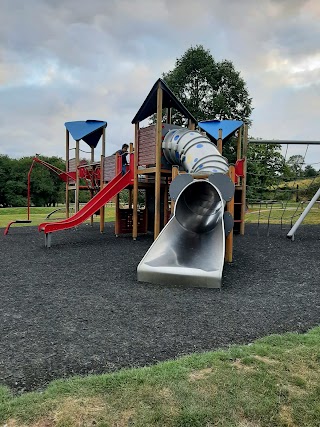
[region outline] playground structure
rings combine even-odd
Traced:
[[[216,120],[198,122],[176,97],[165,83],[160,78],[154,85],[132,121],[135,127],[134,154],[130,144],[130,162],[125,175],[121,174],[121,159],[118,155],[105,157],[105,134],[107,123],[102,121],[66,122],[66,170],[65,174],[66,188],[66,219],[61,221],[41,223],[38,230],[44,232],[46,246],[50,248],[52,233],[77,226],[100,210],[100,231],[104,232],[104,205],[111,200],[115,200],[116,206],[115,232],[117,236],[130,233],[135,240],[141,233],[153,232],[155,242],[167,223],[173,224],[178,222],[184,230],[186,217],[189,225],[196,217],[199,223],[196,229],[190,228],[186,234],[176,235],[177,240],[183,239],[188,246],[188,235],[197,234],[200,241],[205,234],[215,235],[215,239],[209,239],[210,243],[203,245],[206,249],[207,279],[198,280],[203,270],[201,266],[196,267],[197,261],[191,262],[190,285],[214,287],[220,287],[224,260],[232,262],[233,235],[230,231],[234,221],[234,230],[244,235],[245,191],[245,156],[247,144],[247,126],[240,121]],[[81,170],[93,170],[97,182],[91,200],[79,211],[79,192],[81,188],[81,178],[87,174]],[[222,144],[238,132],[237,147],[237,163],[229,166],[227,161],[222,155]],[[198,196],[196,189],[201,189],[202,206],[200,215],[194,211],[188,212],[189,206],[186,197]],[[80,140],[85,141],[91,148],[91,162],[85,165],[80,165]],[[119,194],[124,188],[129,190],[129,205],[127,209],[120,209]],[[187,127],[178,126],[171,123],[173,108],[183,116]],[[191,182],[177,194],[168,188],[178,188],[175,179],[178,175]],[[94,162],[94,150],[102,137],[101,162]],[[139,123],[156,113],[156,124],[141,128]],[[69,217],[70,202],[69,193],[72,189],[75,193],[75,214]],[[76,142],[75,159],[70,159],[70,134]],[[182,278],[178,270],[171,276],[184,284],[186,277]],[[142,190],[144,194],[143,210],[138,203],[138,197]],[[160,276],[152,281],[149,273],[148,282],[164,283]],[[202,247],[195,255],[195,260],[204,255]],[[162,113],[165,109],[167,123],[163,123]],[[225,243],[225,228],[228,235]],[[199,131],[194,130],[198,125]],[[139,279],[144,280],[142,274]],[[225,209],[229,215],[224,214]]]

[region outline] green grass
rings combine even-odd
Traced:
[[[265,223],[269,222],[275,224],[279,224],[282,216],[282,222],[285,224],[290,224],[292,215],[294,214],[298,205],[298,209],[294,218],[293,219],[293,223],[296,221],[303,210],[307,205],[290,202],[287,206],[285,201],[283,205],[277,203],[267,208],[263,204],[260,208],[259,204],[253,205],[249,204],[249,209],[246,214],[246,223]],[[38,225],[43,222],[50,221],[55,221],[65,218],[65,212],[64,210],[57,212],[51,216],[47,221],[46,216],[56,208],[32,207],[30,213],[31,224],[17,224],[14,226],[29,226]],[[6,227],[9,222],[13,220],[22,220],[27,219],[27,208],[0,208],[0,227]],[[320,206],[317,202],[305,219],[303,224],[320,224]],[[115,220],[115,208],[113,207],[107,206],[105,210],[105,221],[107,222]],[[95,216],[93,221],[99,222],[99,216]],[[282,207],[286,207],[284,214]]]
[[[312,185],[312,188],[315,188],[315,192],[319,187],[320,183],[320,178],[318,175],[317,177],[297,179],[292,181],[286,182],[279,184],[279,188],[285,188],[283,187],[292,188],[296,188],[297,185],[299,185],[299,191],[303,191],[311,187]]]
[[[0,423],[9,427],[31,426],[35,427],[68,426],[120,426],[202,427],[206,426],[235,427],[285,427],[320,426],[320,326],[304,334],[289,333],[282,335],[273,335],[257,341],[249,346],[235,346],[226,351],[220,351],[196,354],[173,361],[165,362],[151,367],[129,370],[123,370],[116,373],[54,381],[43,392],[26,393],[15,398],[7,388],[0,388]]]
[[[57,221],[58,220],[65,219],[65,211],[63,206],[59,206],[62,210],[57,212],[50,216],[50,220],[46,219],[46,216],[58,208],[48,207],[31,207],[30,212],[30,218],[32,222],[31,224],[17,224],[14,226],[33,226],[38,225],[43,222]],[[9,222],[15,220],[27,220],[27,208],[23,207],[21,208],[0,208],[0,227],[6,227]],[[105,220],[106,222],[115,220],[115,208],[107,206],[105,210]],[[94,218],[94,222],[100,222],[100,217],[95,215]],[[90,222],[90,219],[86,221],[86,222]],[[73,210],[69,213],[72,214]]]

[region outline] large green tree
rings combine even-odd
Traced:
[[[168,72],[163,74],[163,79],[168,85],[178,98],[186,107],[199,121],[211,119],[236,119],[248,121],[252,111],[251,100],[245,82],[240,75],[240,72],[236,71],[232,62],[227,60],[216,62],[210,52],[201,45],[190,48],[177,60],[174,69]],[[182,125],[183,121],[180,113],[174,112],[173,117],[173,123]]]
[[[56,206],[57,203],[65,201],[63,193],[65,189],[65,185],[58,175],[51,171],[41,164],[36,163],[32,172],[31,179],[31,193],[32,203],[38,206]],[[41,156],[41,159],[50,164],[62,170],[65,170],[65,162],[61,158],[55,157],[47,157]]]
[[[0,155],[0,206],[4,207],[9,206],[26,206],[27,202],[27,178],[30,167],[32,163],[32,157],[26,157],[19,159],[10,159],[8,156]],[[58,176],[40,164],[35,164],[31,177],[31,202],[36,206],[54,206],[59,202],[64,201],[64,194],[65,186]],[[62,159],[55,157],[42,157],[40,158],[64,171],[65,163]]]
[[[12,168],[12,161],[8,156],[4,155],[0,155],[0,206],[2,207],[6,207],[9,205],[8,194],[8,183],[10,176],[10,172]]]
[[[279,191],[279,185],[283,180],[283,174],[285,166],[285,160],[281,152],[281,145],[261,144],[252,143],[248,145],[247,160],[247,198],[248,202],[256,202],[260,200],[265,200],[277,198],[281,198]]]

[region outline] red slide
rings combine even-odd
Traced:
[[[77,226],[83,222],[91,216],[98,210],[102,207],[122,190],[128,186],[132,181],[132,172],[130,169],[124,176],[120,172],[113,180],[109,182],[107,186],[101,190],[80,210],[71,217],[61,221],[54,223],[43,223],[39,225],[38,229],[46,234],[70,228]]]

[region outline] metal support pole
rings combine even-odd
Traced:
[[[320,197],[320,186],[318,190],[316,193],[305,209],[302,213],[297,221],[288,233],[287,236],[287,237],[292,239],[293,242],[294,238],[294,235],[297,230],[313,206]]]

